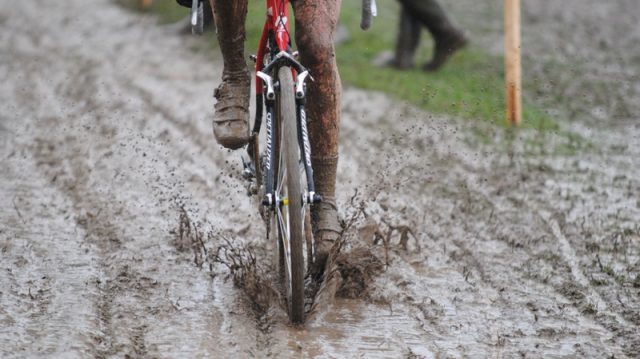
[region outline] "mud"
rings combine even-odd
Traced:
[[[75,357],[406,357],[638,357],[640,353],[640,226],[640,139],[636,108],[629,104],[628,113],[603,111],[601,124],[578,111],[558,134],[527,131],[508,133],[495,127],[427,114],[378,94],[348,88],[344,92],[338,203],[355,239],[344,252],[372,251],[369,265],[352,268],[335,256],[341,283],[352,284],[345,296],[363,291],[356,285],[367,284],[363,298],[352,299],[333,296],[339,285],[317,301],[304,328],[289,327],[283,309],[273,304],[259,317],[226,264],[214,257],[226,237],[234,248],[249,248],[258,265],[271,253],[256,206],[244,194],[239,155],[215,146],[210,129],[211,94],[220,73],[220,60],[190,51],[196,40],[180,37],[172,27],[158,27],[154,17],[130,13],[107,0],[3,3],[0,7],[0,131],[1,167],[0,182],[0,356],[4,358]],[[586,30],[568,31],[592,18],[580,3],[544,1],[527,3],[527,21],[535,17],[539,36],[528,32],[526,39],[555,38],[556,29],[588,39]],[[631,1],[598,2],[595,14],[619,14],[606,30],[626,34],[617,40],[633,45],[636,31]],[[194,223],[209,223],[199,238],[180,234],[181,207]],[[610,69],[601,49],[583,44],[581,51],[593,68]],[[621,78],[596,71],[593,78],[607,83]],[[577,146],[565,131],[578,133],[588,140]],[[619,83],[638,87],[633,72]],[[496,10],[492,2],[484,2],[473,11]],[[564,23],[550,15],[576,13]],[[619,56],[632,60],[636,46]],[[364,202],[367,215],[352,216]],[[565,99],[559,113],[576,104]],[[597,103],[614,106],[609,97]],[[561,96],[553,85],[548,93]],[[621,66],[621,74],[635,67]],[[635,91],[619,101],[630,101]]]

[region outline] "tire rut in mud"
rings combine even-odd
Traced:
[[[375,142],[379,135],[360,130],[354,133],[348,127],[346,136],[358,136],[360,141],[349,143],[350,153],[367,153],[368,148],[356,144],[373,141],[386,156],[380,168],[389,168],[366,185],[373,189],[374,193],[385,193],[384,188],[395,188],[393,195],[383,195],[376,202],[389,208],[388,213],[403,213],[404,220],[420,224],[414,228],[424,253],[397,253],[407,264],[397,260],[389,269],[391,273],[408,279],[398,281],[384,290],[392,300],[413,305],[419,318],[424,317],[423,327],[431,336],[438,335],[431,327],[441,322],[443,332],[460,322],[450,322],[445,315],[447,308],[457,308],[459,319],[473,318],[480,313],[499,330],[478,326],[484,319],[470,319],[477,330],[492,339],[488,342],[470,333],[482,346],[475,348],[487,352],[500,341],[503,353],[519,354],[507,343],[518,343],[520,348],[528,348],[542,354],[559,353],[550,348],[533,349],[535,345],[554,337],[576,340],[575,350],[589,355],[637,355],[636,340],[631,334],[638,326],[622,316],[633,318],[632,300],[623,299],[624,306],[606,299],[607,304],[596,310],[589,298],[608,297],[590,285],[576,287],[573,273],[592,273],[577,232],[580,222],[564,222],[564,229],[573,235],[563,244],[538,213],[551,210],[555,218],[566,209],[569,213],[598,200],[596,196],[582,194],[582,198],[573,194],[584,184],[597,183],[612,196],[625,201],[623,194],[611,187],[606,171],[591,171],[573,167],[585,166],[574,158],[555,160],[552,156],[538,155],[519,145],[530,135],[523,132],[513,145],[514,138],[493,132],[494,145],[487,146],[468,140],[467,124],[456,128],[437,120],[428,127],[411,119],[400,128],[391,129],[391,140]],[[455,268],[457,273],[449,277],[449,289],[436,281],[439,271]],[[608,209],[603,214],[623,210],[626,215],[637,218],[639,211],[623,206]],[[581,153],[593,163],[607,159],[593,149],[593,153]],[[385,131],[386,124],[372,118],[365,121],[369,127]],[[453,142],[465,142],[465,146],[449,145],[441,138],[463,136]],[[416,146],[399,150],[395,143],[429,144],[433,147]],[[422,285],[408,278],[426,275]],[[561,248],[568,246],[573,253],[563,257]],[[634,277],[632,258],[629,262],[631,285]],[[547,146],[554,146],[554,136],[549,136]],[[634,190],[638,186],[630,181],[627,188]],[[393,118],[395,114],[381,114],[382,118]],[[496,148],[509,150],[502,153],[496,152]],[[449,258],[444,264],[438,256]],[[625,253],[635,253],[628,246]],[[567,325],[575,320],[581,325]],[[632,228],[626,236],[635,235]],[[554,193],[559,187],[562,195]],[[574,254],[579,261],[570,259]],[[377,189],[382,182],[384,189]]]
[[[85,242],[93,247],[98,258],[98,266],[102,276],[95,280],[98,292],[96,307],[96,316],[100,321],[98,325],[99,331],[94,337],[97,357],[107,357],[121,353],[137,357],[147,355],[144,339],[144,324],[138,324],[145,320],[132,318],[133,312],[122,300],[130,296],[142,301],[142,306],[149,295],[147,289],[158,284],[155,280],[142,276],[133,269],[131,258],[122,258],[120,252],[126,240],[127,233],[111,222],[111,218],[130,215],[107,199],[92,190],[87,176],[92,172],[85,159],[72,154],[81,152],[73,141],[67,141],[65,145],[41,139],[33,150],[34,156],[39,162],[46,177],[56,177],[56,182],[60,184],[60,189],[72,199],[77,225],[85,231]],[[130,328],[131,334],[118,333],[119,328]],[[60,172],[60,168],[67,168],[69,172]]]

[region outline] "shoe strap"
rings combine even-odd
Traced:
[[[248,99],[243,96],[234,96],[232,88],[238,86],[224,81],[214,90],[214,97],[217,101],[214,106],[216,113],[213,121],[216,123],[221,123],[238,121],[247,122],[249,114],[248,105]]]
[[[335,213],[335,215],[319,216],[321,218],[317,218],[315,222],[316,228],[316,232],[319,234],[323,232],[332,232],[338,234],[342,233],[342,227],[339,222],[337,212],[337,208],[334,197],[323,197],[322,202],[316,204],[313,206],[317,206],[316,213],[321,213],[326,211],[330,211]]]
[[[338,155],[326,156],[311,155],[311,158],[313,163],[317,163],[320,165],[333,165],[337,164],[339,156]]]

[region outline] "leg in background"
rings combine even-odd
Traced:
[[[401,12],[398,37],[397,38],[395,55],[391,65],[399,69],[408,69],[414,67],[414,59],[416,50],[419,43],[422,26],[420,22],[410,10],[404,6],[401,6]]]
[[[424,70],[429,71],[434,71],[441,67],[450,57],[454,52],[466,45],[467,40],[462,31],[457,28],[449,18],[437,0],[399,0],[404,8],[407,8],[419,22],[426,27],[432,35],[435,41],[434,54],[432,60],[424,66]]]

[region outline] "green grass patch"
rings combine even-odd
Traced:
[[[399,8],[397,2],[380,2],[379,7],[379,15],[370,31],[365,32],[359,29],[360,11],[359,2],[343,2],[341,23],[349,28],[350,38],[338,47],[338,59],[341,76],[346,83],[360,88],[383,91],[398,99],[406,101],[431,112],[447,114],[467,119],[479,119],[505,126],[504,75],[504,61],[502,57],[491,55],[472,45],[455,54],[451,60],[440,70],[434,73],[426,73],[418,68],[431,57],[432,41],[428,33],[424,32],[416,60],[417,68],[409,71],[402,71],[374,66],[371,61],[382,51],[394,49],[398,26]],[[525,104],[523,111],[523,123],[525,127],[543,130],[557,130],[556,122],[534,105]]]
[[[399,100],[404,101],[434,113],[446,114],[466,119],[477,119],[505,126],[503,71],[503,61],[502,57],[492,55],[472,45],[456,54],[441,70],[435,73],[425,73],[418,68],[407,71],[376,67],[372,64],[373,60],[380,52],[394,49],[398,23],[399,6],[395,1],[385,1],[378,4],[379,13],[370,31],[364,32],[359,28],[360,18],[360,1],[343,2],[340,22],[349,30],[349,39],[337,46],[337,58],[342,79],[345,84],[369,90],[382,91]],[[265,0],[250,0],[247,22],[247,54],[255,53],[264,22]],[[557,123],[541,109],[527,102],[523,110],[524,127],[542,130],[558,130]],[[162,23],[177,21],[188,15],[188,9],[178,6],[174,0],[155,0],[151,10],[158,13]],[[431,55],[431,37],[425,32],[416,60],[419,65],[427,61]],[[206,41],[216,47],[215,41],[209,36],[205,36]],[[129,3],[136,0],[116,0]]]

